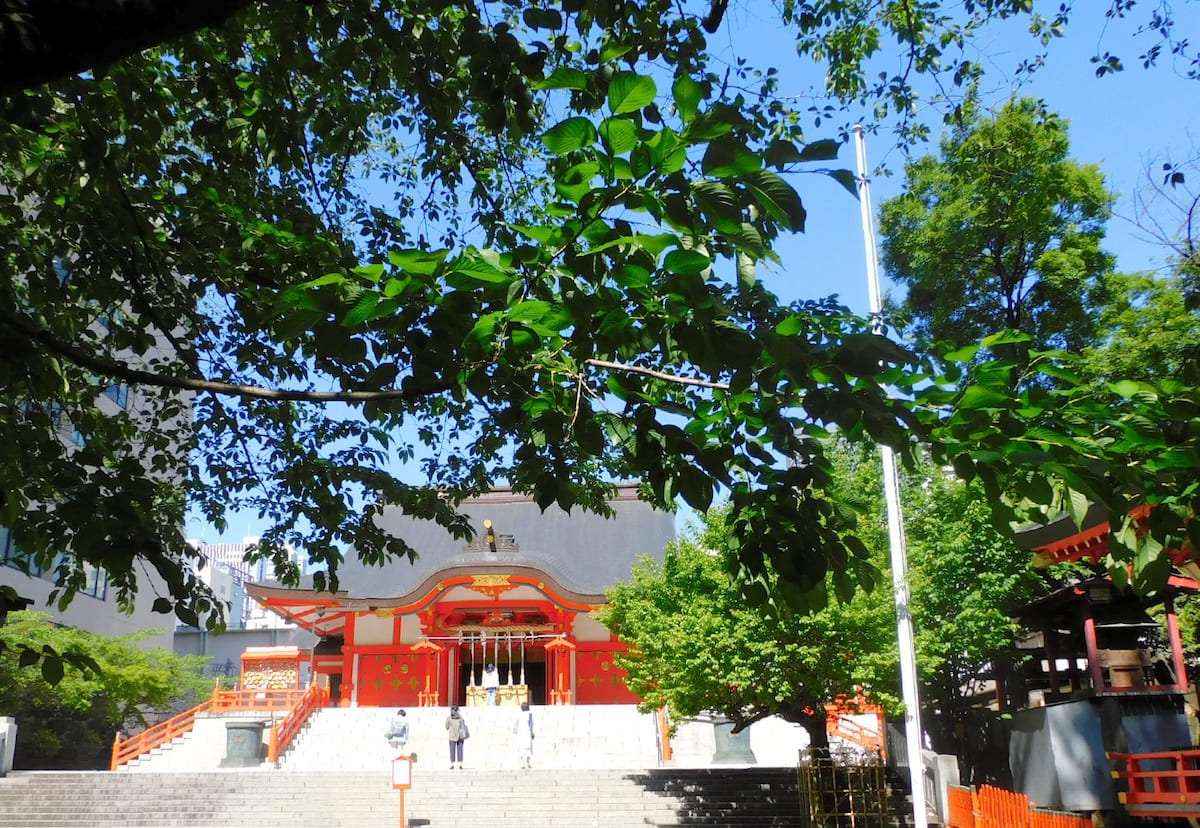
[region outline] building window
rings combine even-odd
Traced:
[[[102,600],[106,600],[107,588],[107,577],[104,569],[90,564],[82,564],[85,578],[84,584],[78,589],[79,594],[87,595]],[[61,552],[56,556],[54,570],[48,576],[55,574],[67,561],[67,555]]]
[[[0,527],[0,549],[2,553],[4,565],[27,573],[34,576],[41,576],[42,569],[33,562],[32,556],[18,549],[13,542],[11,531],[5,527]]]
[[[100,600],[105,600],[107,592],[107,578],[104,569],[90,564],[85,564],[85,570],[87,579],[85,586],[81,591],[84,594],[91,596]]]

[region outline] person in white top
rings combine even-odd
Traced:
[[[482,686],[486,694],[486,706],[494,706],[497,704],[498,689],[500,684],[499,675],[494,664],[487,664],[482,679]]]
[[[531,768],[533,739],[534,739],[533,721],[528,702],[521,704],[520,711],[513,723],[513,732],[520,766],[524,769]]]

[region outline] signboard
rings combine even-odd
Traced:
[[[412,767],[413,763],[411,758],[406,756],[401,756],[394,759],[392,765],[392,785],[394,789],[406,790],[410,788],[412,783]]]

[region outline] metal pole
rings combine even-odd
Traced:
[[[897,621],[902,696],[905,706],[905,726],[914,822],[914,828],[927,828],[918,684],[907,572],[907,558],[894,451],[889,446],[880,445],[884,490],[887,508],[889,541]],[[875,318],[876,330],[880,333],[882,304],[876,242],[871,205],[864,133],[861,125],[855,124],[854,129],[858,171],[858,185],[864,237],[871,313]]]

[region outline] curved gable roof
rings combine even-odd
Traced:
[[[385,507],[377,522],[385,529],[406,542],[419,553],[416,562],[399,561],[382,567],[367,566],[351,553],[339,570],[339,589],[356,598],[391,598],[408,595],[441,571],[478,568],[526,567],[543,571],[568,590],[583,595],[598,595],[611,585],[629,577],[633,562],[643,554],[661,560],[666,543],[675,537],[675,517],[637,499],[635,486],[622,486],[610,503],[615,513],[611,519],[579,510],[569,514],[553,507],[544,512],[527,497],[501,489],[463,503],[459,509],[468,517],[477,534],[472,542],[460,541],[431,521],[412,518],[395,507]],[[491,520],[497,540],[495,553],[484,541],[484,520]]]

